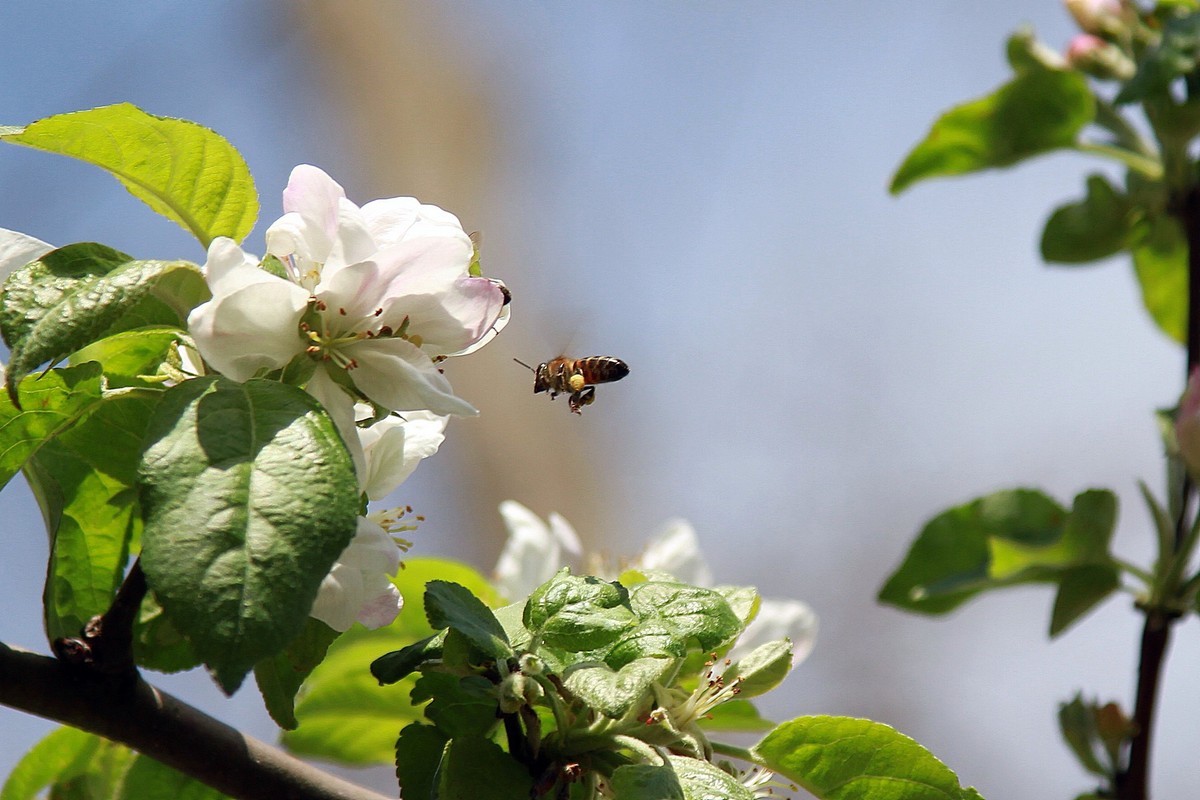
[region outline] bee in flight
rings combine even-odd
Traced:
[[[518,363],[534,372],[534,393],[548,392],[552,400],[560,393],[569,393],[568,406],[572,413],[581,414],[581,408],[594,402],[596,384],[618,381],[629,374],[629,366],[623,361],[611,356],[592,356],[576,359],[561,356],[540,364],[535,368],[516,359]]]

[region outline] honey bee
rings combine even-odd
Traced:
[[[594,402],[596,384],[618,381],[629,374],[629,366],[623,361],[611,356],[592,356],[576,359],[562,356],[542,363],[535,368],[516,360],[534,372],[534,393],[548,392],[552,400],[560,393],[569,393],[568,406],[572,413],[581,414],[581,408]]]

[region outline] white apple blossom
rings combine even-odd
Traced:
[[[370,629],[391,624],[403,606],[403,599],[390,580],[399,567],[403,548],[392,535],[399,517],[383,510],[359,518],[356,536],[340,555],[321,585],[311,615],[339,631],[345,630],[357,620]],[[424,412],[408,412],[401,418],[390,416],[366,428],[355,428],[363,466],[359,471],[361,489],[370,500],[381,500],[397,488],[415,469],[421,460],[433,454],[442,441],[447,418]],[[357,410],[359,418],[366,418],[372,409],[361,404]]]
[[[548,526],[527,508],[511,500],[501,504],[500,508],[509,536],[494,571],[494,583],[502,595],[512,600],[524,598],[564,566],[564,553],[574,557],[573,562],[585,561],[588,572],[613,578],[622,570],[605,566],[603,558],[582,556],[578,537],[568,522],[556,513],[551,513]],[[735,662],[765,642],[789,638],[793,647],[793,664],[798,664],[811,652],[818,629],[817,615],[807,604],[796,600],[763,598],[757,612],[727,656]],[[672,519],[663,526],[640,556],[621,568],[662,571],[683,582],[701,586],[712,586],[711,570],[703,556],[693,527],[683,519]]]
[[[345,197],[343,188],[317,167],[302,164],[294,169],[283,197],[284,215],[267,229],[267,252],[282,264],[286,278],[260,268],[257,260],[231,240],[219,238],[210,245],[205,271],[214,297],[191,312],[188,326],[204,359],[232,380],[246,380],[262,370],[279,369],[301,354],[315,360],[317,368],[309,387],[336,417],[334,406],[341,404],[344,423],[352,399],[342,387],[349,383],[360,395],[389,410],[474,415],[474,408],[454,394],[436,361],[468,351],[503,325],[504,295],[498,282],[469,274],[474,246],[454,215],[409,197],[375,200],[360,208]]]

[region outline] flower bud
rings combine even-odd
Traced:
[[[1065,7],[1083,31],[1094,34],[1117,34],[1126,30],[1133,21],[1136,11],[1126,0],[1064,0]]]
[[[1195,368],[1192,373],[1182,398],[1177,412],[1175,428],[1177,442],[1180,454],[1193,476],[1200,475],[1200,368]]]
[[[1070,67],[1096,78],[1108,80],[1128,80],[1136,73],[1136,65],[1120,48],[1092,34],[1083,33],[1077,35],[1070,41],[1066,53],[1066,59]]]

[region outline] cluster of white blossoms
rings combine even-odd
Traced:
[[[448,415],[475,415],[473,406],[456,396],[437,365],[443,358],[472,352],[492,337],[507,321],[506,297],[499,282],[471,274],[475,246],[454,215],[411,198],[387,198],[356,206],[334,180],[318,168],[302,164],[293,170],[283,196],[284,213],[266,232],[267,260],[247,253],[232,239],[216,238],[210,245],[204,270],[213,298],[192,311],[187,323],[197,349],[209,367],[238,382],[289,366],[312,372],[305,387],[331,415],[353,457],[361,489],[370,500],[380,500],[394,490],[441,442]],[[357,621],[374,628],[391,623],[403,603],[390,578],[400,565],[401,547],[394,539],[395,517],[381,511],[359,518],[357,534],[323,581],[311,614],[340,631]],[[379,415],[379,409],[394,413],[365,428],[358,424]]]
[[[673,519],[666,522],[638,557],[615,568],[596,555],[585,555],[576,532],[562,516],[553,512],[545,523],[526,507],[514,501],[505,501],[499,508],[509,535],[494,571],[494,583],[503,596],[511,600],[524,598],[555,575],[562,566],[573,562],[587,573],[614,579],[625,569],[665,571],[681,582],[699,586],[712,586],[712,573],[700,549],[694,528],[685,520]],[[762,598],[758,613],[746,628],[727,657],[737,660],[760,645],[785,638],[791,639],[794,665],[802,661],[812,651],[818,628],[817,615],[807,604],[796,600]]]

